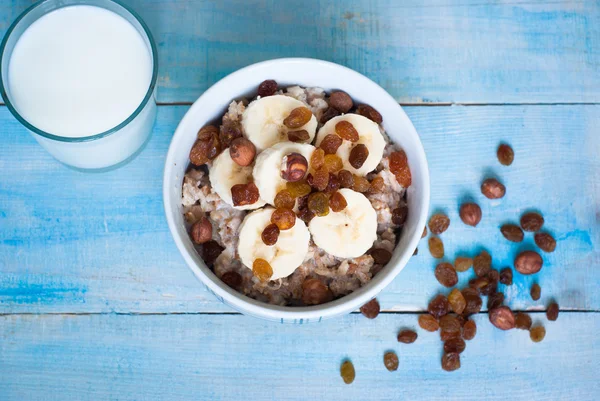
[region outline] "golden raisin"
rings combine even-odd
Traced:
[[[359,136],[358,132],[350,122],[344,120],[339,122],[335,126],[335,133],[343,139],[353,142],[359,141]]]
[[[351,172],[347,170],[343,169],[338,172],[338,177],[340,184],[341,188],[352,188],[354,184],[354,178]]]
[[[530,337],[533,342],[541,342],[544,338],[546,334],[546,329],[542,326],[537,326],[530,329]]]
[[[339,212],[346,208],[347,206],[347,202],[344,197],[340,192],[334,192],[331,196],[329,200],[329,204],[333,212]]]
[[[336,155],[332,154],[329,154],[324,156],[324,166],[326,167],[329,172],[333,172],[333,173],[337,172],[343,168],[343,163],[340,157]]]
[[[270,224],[266,226],[261,235],[262,240],[264,244],[270,246],[274,245],[277,241],[280,231],[277,225],[273,224]]]
[[[430,230],[432,234],[437,234],[437,235],[441,234],[447,230],[450,224],[450,219],[446,215],[441,213],[438,213],[433,215],[430,219],[428,224]]]
[[[334,134],[329,134],[324,137],[319,146],[326,154],[335,154],[341,145],[343,141],[338,135]]]
[[[272,214],[271,217],[271,223],[275,224],[281,230],[287,230],[292,228],[295,224],[296,216],[294,212],[290,209],[277,208]]]
[[[473,263],[473,259],[469,257],[457,257],[454,263],[454,267],[457,272],[464,272],[471,268],[471,267]]]
[[[313,152],[310,159],[310,167],[315,171],[321,168],[324,164],[325,158],[324,160],[325,153],[323,149],[319,148],[318,148],[313,151]]]
[[[463,339],[468,340],[472,340],[475,336],[477,331],[477,327],[475,321],[471,320],[467,320],[463,326]]]
[[[312,184],[310,177],[307,180],[311,186],[319,191],[325,191],[327,187],[329,180],[329,173],[326,167],[324,166],[317,170],[316,170],[312,176]]]
[[[312,212],[317,216],[325,216],[329,214],[329,201],[328,196],[324,193],[320,192],[316,192],[309,195],[308,202],[308,209]]]
[[[390,171],[394,174],[397,181],[400,185],[406,188],[410,186],[412,182],[412,178],[410,168],[409,168],[406,154],[403,150],[399,150],[401,151],[392,152],[389,157],[389,165]]]
[[[389,351],[391,352],[386,352],[384,355],[384,364],[387,370],[390,371],[395,371],[397,370],[399,365],[399,361],[397,355],[393,352]]]
[[[419,326],[425,330],[430,332],[434,332],[438,330],[439,328],[439,324],[435,317],[429,314],[423,314],[419,316],[418,320]]]
[[[354,381],[355,377],[355,370],[353,364],[349,361],[345,361],[341,366],[340,370],[340,374],[343,380],[346,384],[350,384]]]
[[[278,209],[293,209],[295,205],[295,199],[292,195],[290,191],[286,189],[279,191],[275,197],[274,202],[274,206]]]
[[[443,258],[444,256],[444,246],[442,240],[438,237],[430,237],[428,241],[430,253],[435,258]]]
[[[256,203],[259,199],[259,191],[254,183],[250,183],[246,184],[238,184],[234,185],[231,189],[232,199],[234,206],[241,206],[248,205]]]
[[[284,119],[283,124],[287,127],[291,129],[296,129],[302,127],[310,121],[312,117],[312,112],[308,108],[304,107],[299,107],[292,110],[288,116]]]
[[[349,161],[350,165],[356,169],[360,169],[369,156],[369,152],[367,147],[363,144],[356,144],[351,150],[349,156]]]
[[[371,181],[370,185],[369,192],[373,194],[378,193],[382,193],[385,188],[385,183],[383,178],[379,176],[377,176]]]
[[[364,177],[359,176],[357,175],[353,175],[354,180],[354,184],[352,188],[352,189],[357,192],[363,193],[367,192],[370,188],[370,184],[368,180]]]
[[[448,296],[448,300],[451,307],[454,312],[458,314],[462,314],[466,306],[466,301],[463,295],[459,290],[455,288],[455,289],[452,290]]]
[[[199,134],[200,138],[195,142],[190,152],[189,158],[192,164],[199,166],[204,164],[213,159],[218,155],[221,149],[219,141],[218,135],[210,130],[201,135]],[[201,132],[209,127],[205,127],[199,131]]]
[[[438,281],[441,284],[446,287],[452,287],[458,283],[458,277],[456,272],[451,264],[447,262],[442,262],[436,266],[434,273],[435,276]]]
[[[541,295],[541,288],[538,283],[534,283],[531,288],[530,291],[531,298],[536,301],[540,299]]]
[[[299,182],[287,182],[286,185],[286,189],[290,194],[292,197],[297,198],[302,197],[308,195],[311,191],[311,187],[306,182],[302,181],[297,181]]]
[[[271,266],[266,260],[261,258],[257,258],[253,263],[252,269],[253,273],[261,282],[265,282],[269,281],[273,274],[273,271]]]

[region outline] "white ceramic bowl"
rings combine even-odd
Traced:
[[[392,281],[408,262],[421,236],[428,212],[430,196],[429,174],[425,153],[417,133],[411,122],[398,103],[382,88],[366,77],[348,68],[332,63],[313,59],[287,58],[258,63],[239,70],[222,79],[206,91],[191,107],[177,127],[166,158],[163,189],[164,205],[168,224],[176,244],[185,260],[195,274],[219,299],[242,313],[274,321],[294,323],[306,323],[348,313],[360,307],[374,297]],[[356,103],[366,103],[378,110],[383,117],[383,126],[392,140],[403,148],[407,155],[412,174],[412,184],[407,194],[409,214],[398,244],[388,265],[372,279],[370,283],[349,295],[322,305],[306,307],[281,307],[260,302],[245,296],[230,288],[212,273],[197,253],[185,229],[182,214],[181,197],[182,181],[189,162],[188,155],[200,127],[222,116],[232,100],[245,96],[254,96],[259,83],[267,79],[275,79],[282,88],[287,85],[316,86],[327,90],[338,89],[347,92]]]

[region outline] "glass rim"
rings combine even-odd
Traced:
[[[143,110],[152,96],[157,83],[158,71],[158,60],[156,44],[149,28],[140,16],[130,7],[124,4],[119,0],[102,0],[113,3],[121,7],[138,21],[143,29],[150,43],[150,49],[152,54],[153,66],[152,76],[149,87],[144,97],[139,105],[128,118],[114,127],[100,133],[82,137],[65,137],[49,133],[38,128],[27,121],[15,108],[9,98],[2,75],[2,62],[5,56],[6,45],[14,30],[21,20],[32,11],[41,5],[56,0],[40,0],[29,7],[19,15],[15,21],[11,24],[4,37],[0,46],[0,93],[5,102],[6,106],[16,119],[29,130],[36,134],[49,139],[64,142],[84,142],[97,140],[111,135],[119,131],[136,118]],[[77,4],[71,4],[58,7],[50,12],[63,8],[76,5]],[[86,4],[87,0],[80,0],[82,5]],[[90,5],[103,8],[103,7],[91,4]]]

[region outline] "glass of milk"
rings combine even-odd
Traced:
[[[26,10],[11,26],[5,36],[0,49],[0,87],[3,99],[11,112],[33,135],[36,140],[59,161],[79,169],[100,169],[119,164],[133,157],[150,136],[156,115],[155,88],[158,68],[156,47],[148,27],[136,13],[126,6],[113,0],[45,0]]]

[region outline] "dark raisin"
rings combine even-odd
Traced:
[[[518,312],[515,316],[515,326],[517,329],[528,330],[530,329],[532,325],[532,321],[531,317],[527,314],[522,312]]]
[[[432,216],[429,221],[428,226],[429,224],[429,229],[431,233],[439,235],[447,230],[450,224],[450,219],[444,214],[439,213]]]
[[[466,302],[466,306],[462,314],[468,315],[477,313],[481,310],[482,304],[482,300],[476,290],[471,288],[466,288],[460,291],[462,292]]]
[[[278,83],[274,80],[264,80],[258,87],[258,96],[264,97],[269,96],[271,96],[275,94],[278,88]]]
[[[408,207],[405,205],[399,206],[401,207],[395,208],[392,212],[392,223],[398,226],[402,226],[406,222],[408,215]]]
[[[525,214],[521,217],[520,223],[523,230],[530,232],[535,232],[540,230],[543,225],[544,221],[543,217],[538,213],[534,212],[530,212]]]
[[[288,132],[288,139],[289,141],[297,143],[309,141],[310,137],[309,133],[305,130],[300,130],[296,131],[292,131]]]
[[[387,264],[390,260],[392,256],[392,254],[388,251],[384,249],[380,248],[374,248],[376,249],[372,249],[370,253],[374,260],[375,264],[379,264],[383,265]]]
[[[319,280],[314,278],[307,278],[302,284],[302,301],[307,305],[318,305],[333,300],[333,295],[331,291],[328,286]]]
[[[354,185],[354,179],[353,175],[350,171],[343,169],[338,172],[338,178],[341,188],[352,188]]]
[[[450,309],[449,303],[447,299],[444,295],[440,294],[430,301],[428,308],[428,312],[433,316],[438,319],[448,313]]]
[[[370,319],[373,319],[377,317],[380,311],[380,306],[378,300],[374,298],[360,308],[360,312],[366,317]]]
[[[511,268],[508,267],[503,269],[500,272],[500,283],[504,284],[505,285],[512,285],[513,281],[513,273]]]
[[[458,276],[451,263],[444,262],[437,265],[434,273],[436,278],[443,286],[447,287],[451,287],[455,286],[458,282]]]
[[[409,344],[415,342],[418,336],[416,332],[415,331],[406,329],[407,330],[404,330],[400,331],[397,337],[398,342]]]
[[[343,195],[339,192],[335,191],[331,196],[329,200],[329,204],[333,212],[339,212],[343,210],[347,207],[347,202]],[[330,181],[331,183],[331,178]]]
[[[327,123],[327,122],[333,118],[338,116],[341,114],[338,110],[333,107],[329,107],[323,114],[320,119],[320,123],[323,124]]]
[[[338,177],[334,174],[333,173],[329,173],[329,180],[325,190],[326,193],[331,193],[336,192],[339,188],[340,190],[340,185]]]
[[[443,331],[448,332],[459,332],[461,328],[461,325],[457,317],[453,315],[443,315],[439,320],[440,329]]]
[[[551,321],[556,321],[558,317],[559,313],[559,308],[558,304],[554,302],[549,305],[546,312],[547,319]]]
[[[460,368],[460,357],[458,353],[450,352],[452,353],[445,353],[442,358],[442,366],[443,370],[448,371],[454,371]]]
[[[534,235],[534,239],[537,246],[545,252],[549,253],[554,251],[556,247],[556,242],[555,240],[550,234],[546,233],[537,233]]]
[[[492,262],[491,255],[486,251],[481,251],[480,255],[475,256],[473,263],[473,267],[475,274],[479,277],[486,275],[490,271]]]
[[[280,230],[277,225],[272,223],[266,226],[261,235],[262,240],[264,244],[270,246],[275,245],[279,236],[280,232]]]
[[[231,288],[238,290],[240,287],[242,283],[242,279],[241,275],[236,272],[230,271],[225,273],[221,276],[221,280],[227,285]]]
[[[237,184],[231,187],[232,200],[234,206],[241,206],[248,205],[256,203],[259,199],[259,191],[254,183],[249,183],[247,184]]]
[[[445,354],[446,353],[456,353],[460,354],[461,353],[465,350],[466,346],[465,342],[462,338],[458,337],[456,338],[452,338],[446,341],[443,346]]]
[[[488,296],[487,305],[488,310],[494,309],[499,307],[503,305],[504,301],[505,298],[503,293],[496,292],[496,293],[491,294]]]
[[[500,229],[501,232],[504,237],[508,240],[512,242],[519,242],[523,241],[524,237],[524,234],[521,228],[515,225],[511,224],[504,224]]]
[[[213,265],[218,256],[221,254],[224,249],[223,247],[219,245],[216,241],[212,240],[202,244],[202,258],[208,266]]]
[[[319,144],[319,148],[323,150],[325,154],[336,154],[337,150],[341,145],[343,141],[341,137],[335,134],[327,134],[324,138]]]
[[[348,161],[349,161],[350,165],[356,169],[360,169],[367,159],[369,154],[368,148],[363,144],[357,144],[351,149]]]
[[[356,113],[365,117],[377,123],[377,124],[381,124],[382,122],[382,117],[380,113],[372,107],[368,105],[364,104],[357,106]]]
[[[513,148],[506,144],[502,144],[498,147],[497,151],[497,155],[499,162],[503,165],[507,166],[511,165],[514,159],[514,153]]]

